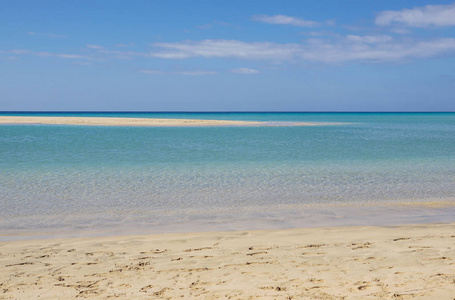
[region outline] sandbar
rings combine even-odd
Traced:
[[[337,123],[322,123],[300,122],[266,122],[246,121],[224,120],[185,119],[142,118],[129,118],[107,117],[58,117],[50,116],[46,117],[42,116],[0,116],[0,124],[38,124],[61,125],[78,125],[101,126],[139,126],[162,127],[180,127],[203,126],[305,126],[328,125],[334,125]]]
[[[104,299],[109,298],[134,299],[328,299],[453,299],[455,292],[455,224],[427,224],[393,227],[362,226],[301,229],[163,234],[107,237],[92,237],[0,242],[0,299],[60,299],[87,298]]]

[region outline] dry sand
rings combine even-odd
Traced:
[[[0,116],[0,124],[38,124],[71,125],[111,126],[144,126],[167,127],[200,126],[303,126],[326,125],[334,125],[337,123],[319,123],[297,122],[263,122],[243,121],[221,120],[182,119],[169,119],[147,118],[122,118],[100,117],[43,117],[21,116]]]
[[[69,299],[73,298],[172,299],[176,298],[185,299],[365,299],[455,299],[455,224],[443,225],[427,225],[401,226],[396,228],[374,227],[336,227],[332,228],[178,234],[60,239],[6,242],[0,243],[0,299]]]

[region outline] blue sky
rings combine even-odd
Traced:
[[[455,2],[414,0],[350,1],[321,0],[317,1],[235,1],[161,1],[157,0],[113,1],[12,1],[0,0],[0,110],[157,111],[455,111]]]

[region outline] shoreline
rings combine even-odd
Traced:
[[[13,221],[4,220],[4,229],[0,234],[0,242],[44,239],[48,240],[65,238],[90,237],[109,237],[121,235],[180,234],[230,231],[283,230],[299,228],[313,228],[359,226],[392,226],[415,225],[438,223],[446,224],[454,222],[453,216],[455,212],[454,198],[446,199],[396,202],[368,203],[336,203],[319,205],[305,204],[299,205],[245,206],[240,213],[237,209],[226,207],[209,213],[205,210],[195,209],[190,209],[178,212],[170,212],[163,210],[153,210],[140,213],[125,212],[107,216],[103,213],[93,214],[59,215],[51,214],[29,219],[30,216],[18,217]],[[38,227],[36,222],[40,222],[46,226]],[[22,224],[22,228],[15,227],[15,224]],[[61,222],[55,220],[66,220]]]
[[[109,117],[45,117],[23,116],[0,116],[0,125],[37,125],[41,124],[52,125],[74,125],[97,126],[133,126],[137,127],[141,126],[150,127],[192,127],[215,126],[269,126],[273,127],[278,126],[307,126],[330,125],[338,125],[342,123],[325,123],[303,122],[270,122],[248,121],[222,120],[187,119],[173,119],[151,118],[131,118]]]
[[[343,297],[364,298],[392,298],[403,299],[414,298],[451,299],[455,292],[455,270],[454,232],[455,224],[425,224],[390,227],[363,226],[217,232],[183,233],[97,237],[66,238],[45,240],[28,240],[0,243],[0,279],[4,299],[56,298],[68,298],[83,297],[94,298],[182,298],[214,298],[227,296],[238,300],[253,297],[293,299],[310,298],[339,299]]]

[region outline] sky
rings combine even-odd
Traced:
[[[355,1],[321,0],[316,1],[218,0],[140,0],[130,1],[74,0],[70,1],[52,0],[0,0],[0,111],[455,111],[455,1],[392,0],[359,0]]]

